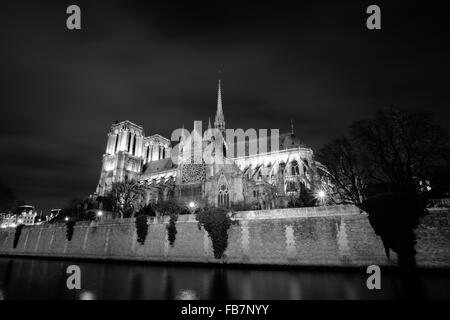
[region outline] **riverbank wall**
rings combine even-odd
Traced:
[[[67,241],[65,224],[59,224],[24,227],[14,249],[15,229],[5,229],[0,231],[0,256],[17,256],[137,261],[183,263],[211,263],[245,265],[310,266],[331,267],[358,267],[376,264],[382,266],[395,266],[397,256],[392,252],[390,259],[387,258],[380,238],[374,232],[365,213],[353,206],[330,206],[324,207],[265,210],[237,212],[232,218],[234,222],[228,230],[228,244],[223,258],[215,260],[211,239],[206,231],[200,227],[194,215],[180,216],[176,224],[176,238],[173,246],[169,244],[167,227],[170,220],[164,217],[150,219],[147,237],[144,244],[138,243],[134,218],[123,221],[108,220],[97,223],[77,223],[74,227],[72,239]],[[450,267],[450,210],[435,210],[424,217],[416,233],[419,240],[416,246],[418,266],[446,268]]]

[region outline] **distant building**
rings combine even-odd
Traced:
[[[225,141],[223,148],[223,162],[211,164],[193,162],[191,156],[185,156],[184,149],[191,141],[181,136],[177,150],[172,149],[170,140],[158,134],[146,136],[142,127],[129,121],[121,121],[112,125],[108,135],[106,151],[103,156],[101,173],[96,192],[96,196],[105,196],[111,190],[113,183],[127,179],[142,182],[147,188],[147,203],[173,199],[186,204],[204,205],[229,208],[271,208],[285,206],[289,200],[302,194],[319,190],[324,182],[321,174],[324,167],[315,161],[312,149],[305,146],[295,133],[292,121],[290,132],[279,134],[276,148],[272,146],[272,142],[266,144],[266,148],[260,150],[258,140],[256,153],[249,149],[250,142],[256,142],[250,139],[246,141],[244,155],[237,157],[227,157],[229,147]],[[223,133],[226,129],[222,103],[221,85],[219,80],[216,114],[213,127]],[[217,143],[213,137],[203,147]],[[211,121],[207,127],[211,129]]]
[[[30,205],[22,205],[17,208],[13,213],[9,213],[5,214],[2,220],[1,225],[2,228],[15,227],[20,224],[27,225],[33,225],[39,222],[37,217],[38,215],[34,207]]]
[[[50,211],[50,215],[46,216],[46,221],[51,221],[61,215],[63,211],[62,209],[51,209]]]

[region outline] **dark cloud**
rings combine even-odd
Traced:
[[[278,128],[289,131],[291,118],[301,139],[315,149],[328,140],[343,133],[352,121],[368,116],[380,107],[393,104],[409,108],[421,108],[437,113],[440,122],[447,127],[450,116],[448,87],[449,53],[445,46],[446,18],[442,1],[419,6],[409,2],[379,3],[382,9],[382,31],[370,32],[365,27],[365,9],[370,2],[339,1],[287,4],[274,1],[243,4],[237,1],[197,3],[191,1],[181,4],[170,1],[76,1],[82,10],[82,31],[70,32],[65,27],[67,1],[19,1],[4,2],[0,5],[1,71],[0,179],[13,188],[18,196],[46,210],[64,205],[70,198],[91,193],[95,190],[109,127],[115,120],[128,119],[144,126],[146,133],[170,136],[173,129],[183,125],[190,129],[194,120],[214,119],[218,72],[222,69],[224,111],[228,126],[236,128]]]

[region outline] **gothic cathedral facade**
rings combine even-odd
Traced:
[[[146,203],[155,203],[161,201],[174,200],[184,205],[209,206],[239,209],[267,209],[286,206],[288,202],[304,193],[311,193],[321,188],[324,183],[321,172],[326,169],[319,163],[315,161],[312,149],[305,146],[295,134],[292,122],[290,132],[282,133],[277,136],[278,147],[250,152],[246,146],[245,155],[235,156],[227,156],[227,145],[224,144],[222,162],[209,164],[201,163],[192,163],[190,157],[181,157],[186,140],[181,138],[175,152],[170,140],[158,134],[146,136],[143,127],[128,121],[121,121],[112,125],[108,134],[106,151],[103,157],[100,178],[95,195],[106,196],[114,184],[128,179],[144,184],[147,191]],[[226,126],[222,103],[221,85],[219,80],[216,114],[213,127],[224,134]],[[209,140],[205,143],[215,143]]]

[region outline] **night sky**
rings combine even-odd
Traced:
[[[106,135],[113,121],[127,119],[143,126],[147,135],[158,133],[170,138],[171,131],[184,125],[190,130],[194,120],[203,120],[206,126],[208,116],[215,117],[217,80],[222,79],[224,113],[228,128],[276,128],[288,132],[292,118],[297,135],[315,150],[327,141],[344,133],[351,122],[372,115],[376,109],[389,105],[430,110],[437,115],[441,124],[448,127],[450,117],[448,32],[444,29],[448,21],[448,11],[440,2],[426,1],[421,6],[398,0],[394,6],[378,1],[335,1],[331,4],[312,2],[293,5],[277,1],[263,2],[222,1],[199,3],[189,1],[184,5],[166,1],[158,5],[149,5],[147,1],[13,1],[0,2],[0,66],[1,70],[0,181],[10,186],[18,198],[35,205],[40,211],[63,206],[74,197],[84,197],[94,192],[100,174],[101,158],[106,146]],[[66,27],[66,7],[71,4],[80,5],[82,13],[82,31],[69,31]],[[382,30],[371,31],[366,28],[366,7],[371,4],[379,4],[382,12]]]

